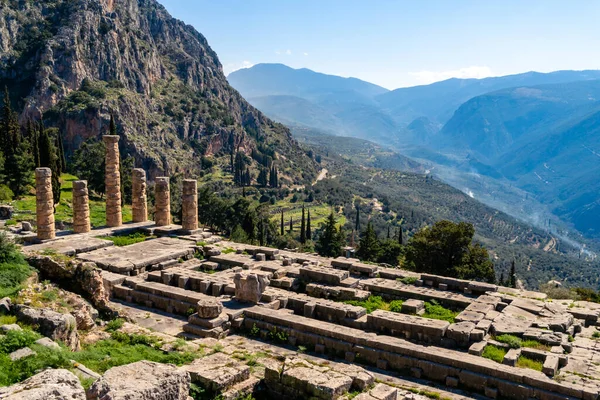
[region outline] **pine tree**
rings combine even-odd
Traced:
[[[359,245],[359,248],[356,254],[361,260],[368,261],[377,261],[381,251],[381,245],[377,236],[371,223],[369,223],[365,231],[362,235]]]
[[[510,275],[510,287],[515,288],[516,288],[516,281],[517,279],[516,274],[516,270],[515,261],[513,260],[511,264]]]
[[[301,228],[300,237],[300,243],[305,244],[306,242],[306,228],[305,209],[303,205],[302,212]]]
[[[284,213],[282,208],[281,213],[280,231],[281,236],[283,236],[285,234],[284,229]]]
[[[319,236],[315,247],[317,251],[321,256],[328,257],[335,257],[339,256],[345,241],[344,234],[342,231],[337,228],[334,212],[332,211],[327,219]]]
[[[308,213],[306,225],[306,240],[308,241],[312,240],[311,223],[310,209],[308,209]]]

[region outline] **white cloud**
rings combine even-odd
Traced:
[[[226,65],[223,66],[223,70],[225,74],[225,75],[229,75],[231,73],[241,69],[251,68],[251,67],[255,65],[249,61],[244,60],[240,63],[230,63]]]
[[[288,55],[288,56],[292,55],[292,51],[289,49],[288,49],[284,51],[278,50],[275,51],[275,54],[280,55]]]
[[[286,55],[291,55],[292,53],[293,52],[289,49],[286,50]]]
[[[303,53],[304,56],[308,56],[310,54],[306,52]]]
[[[464,79],[471,78],[475,78],[479,79],[493,76],[492,70],[486,66],[470,66],[456,70],[444,71],[429,71],[427,70],[408,73],[412,76],[415,77],[418,82],[422,84],[427,84],[452,78],[460,78]]]

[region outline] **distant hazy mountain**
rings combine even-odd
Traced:
[[[315,98],[327,93],[355,92],[364,96],[371,97],[388,92],[388,90],[379,86],[354,78],[346,78],[318,73],[308,69],[294,69],[282,64],[259,64],[249,68],[236,71],[228,76],[228,82],[246,98],[274,95],[290,95],[308,98]]]
[[[284,123],[291,123],[321,130],[330,134],[384,139],[387,135],[397,135],[397,127],[393,120],[380,110],[379,103],[374,100],[374,96],[387,92],[387,89],[353,78],[346,78],[318,73],[307,69],[295,69],[279,64],[259,64],[254,67],[237,71],[228,76],[229,82],[253,105],[278,121]]]
[[[593,236],[600,235],[600,161],[600,80],[506,89],[476,97],[463,104],[443,128],[429,144],[448,153],[468,153],[470,157],[475,157],[545,203],[551,205],[556,215],[571,222],[581,231]]]
[[[513,87],[560,83],[594,79],[600,79],[600,71],[591,70],[587,71],[560,71],[549,73],[528,72],[521,74],[499,77],[480,79],[450,79],[432,84],[398,89],[380,95],[375,98],[384,110],[397,121],[408,124],[416,118],[424,116],[435,122],[444,123],[449,120],[461,104],[474,97],[490,92]]]

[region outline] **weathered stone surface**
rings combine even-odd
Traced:
[[[21,331],[22,329],[19,325],[15,324],[6,324],[0,326],[0,331],[5,332],[11,331],[14,330]]]
[[[258,303],[260,300],[264,291],[269,284],[269,280],[266,275],[251,273],[246,274],[244,273],[237,273],[234,278],[235,288],[235,298],[239,301],[245,302]]]
[[[76,233],[86,233],[91,230],[90,217],[89,203],[88,186],[87,181],[75,181],[73,184],[73,231]]]
[[[117,227],[122,225],[121,197],[120,170],[120,159],[118,143],[119,139],[119,135],[105,135],[102,137],[106,147],[105,162],[105,183],[106,205],[106,223],[108,227]]]
[[[194,231],[198,229],[198,204],[197,185],[197,181],[193,179],[186,179],[183,181],[182,204],[182,229],[185,231]]]
[[[78,378],[72,373],[63,369],[48,369],[20,383],[7,387],[0,387],[0,398],[4,400],[86,400],[85,392]]]
[[[402,304],[402,311],[403,313],[412,314],[417,314],[422,313],[425,307],[424,301],[421,300],[409,299]]]
[[[30,222],[26,221],[22,221],[21,224],[21,231],[24,232],[28,232],[32,231],[32,225]]]
[[[96,381],[89,389],[87,400],[187,400],[190,388],[190,375],[185,371],[169,364],[162,364],[146,361],[141,361],[127,365],[109,369],[102,378]]]
[[[207,298],[201,300],[197,302],[197,313],[199,318],[216,318],[220,316],[222,312],[223,308],[221,301],[215,298]]]
[[[36,355],[37,353],[28,347],[24,347],[24,348],[19,349],[9,354],[9,358],[13,361],[16,361],[27,357]]]
[[[11,307],[11,300],[9,297],[5,297],[5,298],[0,299],[0,313],[4,313],[5,314],[10,313]]]
[[[250,375],[250,368],[237,360],[222,353],[216,353],[198,360],[189,365],[183,367],[190,375],[192,382],[198,382],[204,387],[215,393],[219,393],[242,381],[248,379]]]
[[[38,168],[35,170],[36,190],[36,211],[37,233],[38,239],[42,240],[55,239],[55,227],[54,208],[52,188],[52,173],[50,168]]]
[[[154,216],[155,222],[157,226],[167,226],[171,224],[170,199],[170,182],[168,177],[157,177],[155,180],[155,212]]]
[[[55,342],[49,338],[45,337],[43,338],[37,339],[35,343],[39,345],[47,347],[53,349],[57,350],[60,349],[60,346]]]
[[[132,172],[132,219],[134,223],[143,222],[147,221],[148,217],[147,208],[147,179],[145,170],[141,168],[135,168]]]
[[[37,309],[22,305],[16,305],[16,315],[18,320],[30,325],[38,325],[40,333],[54,340],[59,340],[65,343],[71,349],[75,351],[79,349],[79,340],[76,321],[72,315],[68,314],[63,314],[47,309]]]
[[[11,219],[14,211],[14,209],[12,206],[6,205],[0,205],[0,220],[4,220]]]

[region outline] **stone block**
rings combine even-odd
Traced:
[[[458,387],[459,383],[459,379],[455,377],[453,377],[447,376],[445,382],[446,386],[455,388]]]
[[[411,299],[407,300],[402,304],[402,308],[401,308],[403,313],[412,314],[416,314],[414,315],[421,313],[424,309],[425,308],[424,301],[420,300]]]
[[[480,356],[481,356],[488,342],[482,341],[474,343],[469,347],[468,353],[473,355]]]
[[[543,364],[543,368],[542,372],[547,375],[551,377],[553,377],[556,373],[558,369],[559,365],[559,356],[555,356],[551,355],[553,356],[547,356]]]
[[[505,355],[503,360],[503,364],[506,365],[514,367],[516,366],[519,356],[520,358],[521,350],[519,349],[510,349]]]

